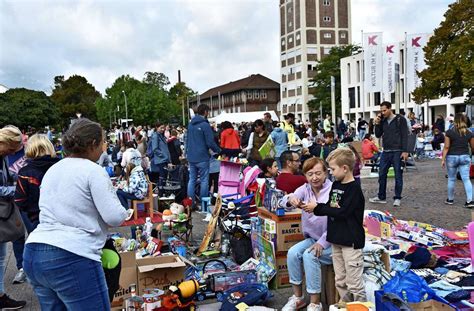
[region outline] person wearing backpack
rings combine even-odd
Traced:
[[[375,134],[377,138],[382,138],[383,144],[383,152],[380,159],[379,176],[379,190],[377,196],[369,199],[370,203],[387,204],[386,197],[387,174],[390,167],[393,166],[395,173],[395,193],[393,206],[397,207],[400,206],[401,196],[403,187],[402,164],[402,159],[406,161],[408,156],[408,130],[406,118],[392,112],[390,102],[385,101],[380,104],[381,112],[374,121],[375,125]]]
[[[165,168],[171,163],[171,158],[166,139],[164,135],[165,129],[165,125],[159,122],[157,122],[155,126],[155,131],[152,135],[151,139],[151,143],[147,147],[147,153],[150,157],[150,168],[151,174],[150,178],[154,182],[158,182],[159,190],[163,185],[165,180],[166,172]]]

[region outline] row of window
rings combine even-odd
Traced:
[[[327,32],[323,34],[323,37],[326,39],[331,39],[332,37],[332,33]],[[343,39],[347,38],[346,37],[346,33],[345,32],[341,32],[340,34],[340,38]],[[293,37],[289,36],[288,39],[288,43],[292,43],[293,41]],[[283,38],[281,42],[281,45],[284,46],[286,45],[285,39]],[[296,40],[300,40],[301,38],[299,32],[296,36]]]

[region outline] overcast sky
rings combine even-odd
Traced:
[[[253,73],[260,73],[279,82],[279,0],[196,0],[123,1],[113,0],[75,1],[45,0],[0,0],[0,83],[10,88],[23,87],[44,91],[50,95],[54,76],[61,75],[68,77],[73,74],[82,75],[102,93],[122,74],[128,74],[141,80],[145,71],[164,72],[173,84],[177,81],[177,70],[181,69],[182,79],[187,85],[201,93],[212,87],[242,78]],[[352,0],[352,38],[354,43],[361,43],[361,30],[367,32],[384,31],[384,42],[403,40],[405,31],[409,33],[431,32],[439,25],[448,6],[453,1],[437,0]]]

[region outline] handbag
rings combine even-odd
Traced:
[[[16,241],[25,235],[25,229],[19,210],[14,203],[13,199],[2,198],[0,201],[0,243],[12,241]],[[1,160],[3,164],[3,185],[7,185],[10,178],[9,172],[4,159],[2,157]]]
[[[25,235],[25,229],[19,210],[15,205],[12,200],[0,200],[0,243],[12,241],[16,241]]]

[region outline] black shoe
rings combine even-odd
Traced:
[[[449,205],[453,205],[454,203],[454,201],[452,200],[446,199],[445,204]]]
[[[4,295],[0,297],[0,310],[14,310],[21,309],[26,305],[26,301],[17,301],[12,299],[5,294]]]
[[[464,206],[465,208],[472,209],[474,208],[474,202],[472,201],[470,202],[466,202]]]

